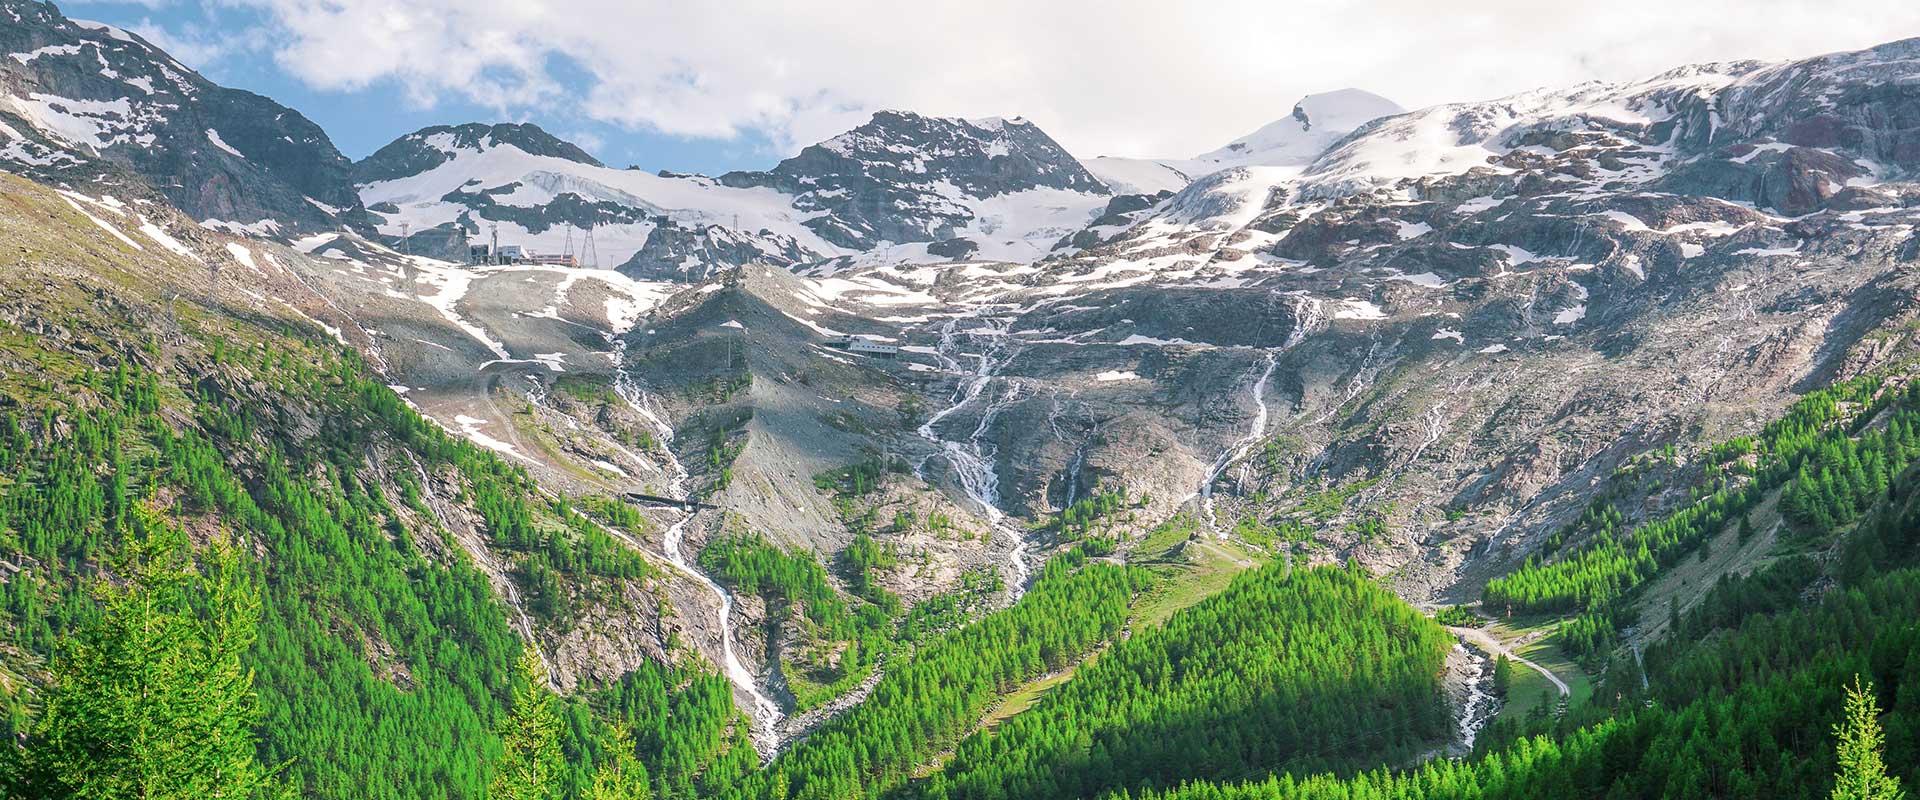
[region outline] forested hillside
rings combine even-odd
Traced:
[[[772,609],[767,621],[789,627],[805,641],[795,649],[803,656],[782,665],[798,711],[812,708],[865,679],[890,649],[894,618],[876,604],[845,598],[831,584],[824,568],[811,554],[784,552],[756,536],[738,534],[714,540],[700,554],[699,563],[718,581],[737,592],[761,597]]]
[[[1884,761],[1893,776],[1909,787],[1920,781],[1920,568],[1920,470],[1909,470],[1893,480],[1861,527],[1843,534],[1822,559],[1786,558],[1749,577],[1722,579],[1700,605],[1679,619],[1676,632],[1645,653],[1645,682],[1630,672],[1609,684],[1604,698],[1559,720],[1543,720],[1538,729],[1465,761],[1437,760],[1408,771],[1376,771],[1355,777],[1286,775],[1247,783],[1196,782],[1171,790],[1122,795],[1159,800],[1218,800],[1312,798],[1420,800],[1430,798],[1756,797],[1819,798],[1832,792],[1840,766],[1836,734],[1848,720],[1846,689],[1858,679],[1881,714],[1870,716],[1884,732]]]
[[[1568,649],[1598,668],[1618,642],[1617,629],[1629,623],[1634,589],[1689,554],[1702,554],[1705,540],[1730,527],[1736,529],[1743,544],[1755,535],[1757,509],[1772,501],[1783,524],[1821,539],[1855,521],[1883,495],[1893,478],[1920,456],[1920,388],[1902,371],[1898,382],[1890,382],[1886,374],[1873,374],[1810,393],[1754,436],[1739,437],[1708,448],[1698,460],[1698,478],[1684,507],[1628,530],[1617,502],[1606,495],[1595,499],[1586,514],[1555,537],[1582,536],[1578,544],[1527,562],[1522,568],[1488,583],[1484,604],[1493,614],[1579,612],[1564,630]]]
[[[1091,649],[1119,633],[1135,596],[1147,586],[1148,575],[1139,569],[1060,557],[1050,562],[1031,590],[1012,608],[923,645],[899,666],[891,668],[867,700],[780,756],[764,770],[731,787],[716,787],[715,797],[759,799],[876,797],[907,778],[918,765],[963,736],[997,697],[1042,674],[1074,664]]]
[[[41,798],[75,790],[85,770],[67,763],[52,785],[35,764],[86,726],[185,724],[151,715],[190,711],[233,720],[258,736],[257,761],[300,795],[322,797],[482,797],[501,749],[494,731],[507,703],[513,663],[524,646],[501,597],[444,525],[439,495],[454,494],[510,564],[535,613],[563,614],[582,591],[655,577],[660,570],[567,507],[538,493],[522,471],[418,416],[357,357],[316,327],[194,301],[184,285],[198,267],[119,246],[50,193],[6,178],[4,229],[57,269],[0,276],[0,293],[33,301],[0,318],[0,547],[9,573],[0,594],[9,623],[3,663],[13,756],[25,756],[14,793]],[[731,690],[701,669],[643,668],[604,688],[588,687],[566,703],[567,784],[579,788],[604,750],[595,739],[610,725],[632,730],[637,754],[660,773],[663,796],[693,796],[688,782],[731,754],[753,755],[735,729]],[[151,608],[213,646],[226,641],[258,703],[170,711],[44,701],[97,685],[205,681],[197,671],[169,671],[136,655],[90,658],[88,649],[123,638],[129,607]],[[222,591],[247,600],[239,621],[200,599]],[[173,565],[158,578],[118,589],[155,558]],[[567,576],[565,596],[544,575]],[[127,758],[152,760],[163,753],[136,751]]]
[[[979,733],[962,742],[942,771],[898,794],[905,798],[1087,797],[1115,789],[1173,785],[1187,779],[1236,777],[1278,771],[1298,772],[1395,762],[1444,739],[1449,714],[1437,686],[1451,638],[1440,627],[1353,569],[1296,569],[1281,561],[1244,575],[1223,591],[1114,647],[1078,671],[1069,683],[990,733]]]
[[[376,797],[411,797],[438,785],[475,795],[485,782],[489,730],[508,666],[518,649],[504,612],[484,578],[463,563],[429,560],[419,529],[403,523],[398,504],[418,501],[419,481],[409,469],[399,480],[407,496],[391,497],[367,474],[366,447],[402,447],[426,470],[458,473],[471,491],[506,506],[527,488],[505,467],[420,421],[384,388],[362,378],[358,360],[331,347],[230,324],[218,317],[181,314],[177,333],[148,332],[131,320],[89,331],[81,314],[67,315],[64,342],[7,326],[7,408],[0,420],[7,437],[6,549],[21,569],[6,585],[6,604],[23,666],[55,657],[65,633],[93,619],[85,584],[101,565],[141,535],[131,523],[137,508],[189,528],[198,540],[224,542],[265,556],[244,561],[262,595],[258,643],[247,652],[262,694],[262,756],[271,764],[290,759],[289,776],[306,790],[334,794],[356,786]],[[295,413],[315,421],[318,436],[301,443],[288,438]],[[435,720],[433,725],[390,726],[380,719]],[[397,760],[390,753],[417,748],[421,758]],[[283,399],[294,386],[302,391],[298,405]],[[168,379],[200,376],[185,386]]]

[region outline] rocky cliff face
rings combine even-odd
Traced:
[[[99,175],[101,159],[143,176],[181,210],[208,225],[261,234],[290,234],[355,221],[357,201],[348,178],[350,162],[336,151],[323,130],[299,114],[260,95],[216,86],[134,34],[109,26],[67,19],[50,2],[0,1],[0,54],[0,156],[9,169],[49,179]]]

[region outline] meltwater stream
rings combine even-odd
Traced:
[[[1257,411],[1246,435],[1237,440],[1219,455],[1194,493],[1200,500],[1203,511],[1210,525],[1213,523],[1212,492],[1214,485],[1230,465],[1243,457],[1265,434],[1270,415],[1270,409],[1265,398],[1265,390],[1278,364],[1278,353],[1270,350],[1264,357],[1265,367],[1250,386],[1250,394]]]
[[[1188,500],[1199,499],[1202,512],[1210,526],[1214,524],[1212,493],[1215,484],[1231,465],[1241,460],[1265,435],[1271,416],[1271,409],[1266,397],[1266,389],[1278,365],[1279,356],[1296,346],[1325,321],[1321,301],[1303,294],[1291,294],[1295,324],[1288,336],[1279,347],[1265,350],[1264,367],[1249,385],[1249,395],[1257,410],[1246,434],[1228,446],[1211,465],[1205,477]]]
[[[981,327],[965,331],[955,330],[962,318],[952,318],[943,324],[935,356],[947,371],[963,376],[950,405],[932,416],[918,428],[918,435],[939,447],[953,469],[963,489],[992,526],[1013,541],[1006,558],[1010,571],[1007,601],[1010,605],[1024,592],[1031,575],[1029,544],[1020,529],[1007,523],[999,504],[998,474],[994,462],[994,450],[982,441],[998,413],[1020,397],[1017,383],[999,396],[989,398],[971,434],[963,441],[943,439],[936,430],[941,422],[980,399],[1002,368],[1018,353],[1007,345],[1007,322],[988,318],[981,320]],[[963,336],[986,340],[986,348],[979,354],[961,353],[956,349]],[[927,457],[916,467],[916,474],[924,481]],[[960,358],[976,359],[972,369],[961,367]]]
[[[750,698],[758,728],[756,738],[763,756],[769,758],[781,748],[778,725],[783,715],[778,705],[759,689],[755,676],[745,667],[736,654],[732,615],[734,600],[731,594],[687,559],[683,551],[684,529],[694,516],[693,512],[685,512],[668,528],[663,537],[663,552],[670,564],[711,591],[719,602],[718,622],[721,634],[722,668],[729,681]],[[667,496],[683,500],[686,496],[687,471],[672,451],[673,428],[650,407],[650,400],[624,368],[626,342],[615,337],[612,354],[616,392],[628,406],[643,417],[654,429],[668,462]]]
[[[1455,647],[1471,673],[1465,681],[1466,697],[1462,699],[1456,725],[1456,740],[1463,754],[1471,753],[1480,730],[1491,716],[1493,699],[1486,686],[1490,683],[1487,657],[1457,641]]]

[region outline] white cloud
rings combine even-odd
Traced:
[[[560,133],[560,137],[591,153],[595,153],[604,150],[606,143],[603,137],[595,133],[585,130],[573,130]]]
[[[191,24],[168,27],[149,18],[143,18],[127,28],[182,63],[198,70],[203,70],[246,48],[251,37],[213,31],[197,24]]]
[[[913,3],[849,0],[839,2],[552,0],[221,0],[261,9],[280,29],[274,45],[282,67],[316,88],[350,90],[392,79],[420,104],[453,94],[510,114],[546,118],[543,107],[578,108],[603,121],[684,136],[726,138],[755,130],[792,149],[859,123],[875,108],[906,108],[935,115],[1027,115],[1078,154],[1185,156],[1211,149],[1283,115],[1305,93],[1349,86],[1366,88],[1413,107],[1596,79],[1628,80],[1694,61],[1805,56],[1920,34],[1920,5],[1906,0],[1817,3],[1800,0],[1642,0],[1543,7],[1532,0],[1492,0],[1472,5],[1424,0],[1169,2],[1162,0],[929,0]],[[594,80],[585,90],[568,87],[550,72],[557,57],[573,58]]]

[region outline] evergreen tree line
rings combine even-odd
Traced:
[[[1058,558],[1018,605],[926,642],[916,657],[891,671],[866,702],[845,713],[763,769],[745,737],[749,723],[734,710],[730,686],[716,675],[644,665],[612,685],[562,701],[549,688],[544,664],[529,651],[520,656],[510,713],[500,720],[497,731],[505,752],[494,764],[489,800],[651,800],[655,798],[760,798],[877,796],[977,720],[988,702],[1044,670],[1071,662],[1102,637],[1115,634],[1145,576],[1140,571]]]
[[[1044,674],[1067,667],[1121,630],[1135,596],[1149,584],[1146,571],[1062,556],[1049,562],[1031,589],[1015,605],[925,643],[890,666],[869,697],[782,754],[769,765],[730,786],[709,785],[705,796],[730,800],[873,798],[906,780],[916,768],[966,734],[995,699]]]
[[[1046,523],[1044,529],[1064,541],[1079,541],[1091,536],[1106,526],[1108,518],[1125,509],[1128,505],[1127,498],[1122,490],[1095,487],[1092,492],[1076,500]]]
[[[858,533],[838,557],[839,567],[854,594],[872,603],[888,616],[896,616],[902,612],[902,603],[899,597],[881,586],[876,580],[876,571],[889,569],[899,564],[899,555],[894,544],[876,540],[868,533]]]
[[[1749,577],[1723,579],[1696,608],[1681,616],[1669,635],[1646,652],[1646,689],[1633,671],[1611,676],[1592,703],[1516,737],[1491,732],[1482,739],[1501,743],[1467,761],[1433,760],[1413,769],[1373,771],[1352,777],[1282,775],[1255,782],[1195,782],[1169,790],[1114,794],[1144,800],[1242,800],[1292,798],[1431,800],[1443,798],[1695,798],[1746,797],[1893,800],[1920,779],[1920,570],[1911,566],[1920,562],[1920,475],[1911,469],[1894,482],[1880,511],[1841,542],[1842,555],[1828,569],[1805,557],[1784,559]],[[1806,595],[1836,578],[1840,584],[1808,605]]]
[[[480,511],[490,535],[503,546],[531,543],[527,557],[611,579],[644,575],[626,556],[608,558],[592,537],[605,535],[562,504],[536,501],[525,474],[420,418],[350,355],[331,350],[270,349],[263,342],[250,349],[227,344],[191,386],[174,387],[128,358],[111,371],[78,373],[42,406],[0,399],[0,459],[10,479],[0,485],[0,550],[19,568],[0,588],[14,648],[50,665],[51,696],[101,680],[102,665],[162,669],[168,656],[161,650],[98,657],[98,630],[120,623],[113,588],[126,579],[112,566],[130,555],[159,524],[140,521],[148,512],[242,546],[234,565],[255,609],[247,627],[227,618],[218,635],[248,644],[238,650],[256,712],[242,726],[259,737],[246,745],[301,797],[483,797],[500,747],[493,727],[504,708],[518,644],[489,580],[453,549],[446,532],[412,528],[435,519],[415,470],[456,477],[461,501]],[[673,797],[693,796],[685,782],[751,748],[716,744],[714,730],[730,730],[735,716],[724,679],[676,674],[672,690],[645,696],[678,703],[705,698],[673,719],[644,723],[631,703],[602,705],[590,696],[568,702],[566,795],[579,797],[601,751],[589,738],[623,717],[634,722],[637,754],[661,759]],[[98,737],[102,717],[66,703],[44,702],[10,684],[8,727],[26,764],[49,764],[81,727]],[[194,582],[171,577],[167,586],[131,584],[146,608],[167,609],[184,597],[204,616],[207,591],[169,588]],[[39,782],[16,797],[170,796]],[[159,720],[154,746],[177,746],[181,725]],[[378,451],[400,460],[379,476],[367,459]],[[289,402],[259,395],[261,385],[299,391]],[[433,549],[415,537],[439,536]]]
[[[115,605],[90,596],[96,568],[146,535],[135,523],[143,505],[246,546],[235,567],[255,598],[253,625],[205,629],[222,642],[249,677],[222,719],[237,720],[254,759],[236,759],[253,788],[171,793],[150,780],[125,793],[41,782],[8,784],[23,798],[268,796],[284,789],[308,797],[481,797],[520,794],[557,798],[757,796],[771,786],[860,787],[875,773],[901,778],[926,749],[889,747],[931,730],[955,738],[997,693],[1070,662],[1115,633],[1145,574],[1104,565],[1061,562],[1017,608],[956,630],[941,612],[916,622],[917,657],[888,678],[871,701],[762,773],[726,680],[709,672],[644,664],[615,683],[549,702],[537,700],[546,678],[513,669],[526,659],[489,580],[448,545],[447,532],[412,527],[437,518],[416,472],[457,476],[457,502],[478,510],[494,543],[529,562],[628,579],[640,570],[593,555],[597,530],[564,503],[539,500],[524,473],[419,417],[348,354],[318,350],[309,363],[281,352],[228,346],[220,366],[182,392],[131,366],[82,380],[62,406],[0,411],[0,455],[13,479],[0,488],[6,551],[24,570],[3,584],[16,644],[54,664],[49,697],[98,678],[100,660],[83,657],[88,643],[125,629]],[[84,777],[78,758],[123,782],[140,770],[84,750],[123,734],[66,702],[29,703],[17,689],[11,695],[7,781],[57,771]],[[783,564],[758,577],[829,608],[817,564],[798,582]],[[517,728],[507,709],[525,704],[560,722]],[[587,499],[579,507],[621,525],[624,505]],[[294,403],[256,396],[256,382],[300,388]],[[50,732],[85,730],[95,744],[68,748]],[[166,717],[163,745],[182,748],[182,721]],[[141,605],[173,603],[152,589],[138,588]],[[849,753],[861,753],[862,770],[840,772]],[[381,467],[367,460],[383,453],[402,465]]]
[[[806,658],[802,664],[783,664],[797,707],[803,710],[824,703],[865,678],[891,648],[893,621],[887,609],[867,601],[849,601],[830,583],[826,571],[811,554],[781,550],[755,534],[735,533],[713,538],[697,557],[701,566],[712,578],[738,593],[760,596],[768,602],[767,624],[773,625],[787,618],[800,624],[806,639],[799,645]]]
[[[1154,627],[1141,631],[1079,668],[1070,681],[993,730],[963,740],[943,770],[896,795],[933,800],[1091,797],[1112,790],[1176,785],[1182,781],[1344,768],[1399,760],[1446,737],[1449,715],[1438,684],[1452,639],[1442,628],[1354,568],[1292,569],[1288,563],[1274,563],[1236,578],[1228,588]]]
[[[1885,384],[1878,376],[1856,380],[1809,394],[1755,438],[1736,447],[1717,446],[1708,453],[1739,460],[1751,452],[1758,456],[1751,468],[1741,459],[1717,478],[1713,489],[1678,511],[1624,533],[1617,515],[1602,518],[1603,525],[1587,545],[1559,561],[1533,562],[1489,583],[1483,599],[1494,612],[1609,612],[1620,597],[1733,520],[1739,520],[1775,490],[1786,487],[1782,507],[1792,519],[1821,529],[1854,519],[1887,486],[1890,478],[1920,454],[1920,385],[1876,394]],[[1890,405],[1894,409],[1884,432],[1861,430]],[[1601,621],[1594,619],[1587,626],[1597,629]],[[1848,408],[1856,409],[1849,419],[1843,419]],[[1749,475],[1737,483],[1732,476]]]
[[[252,672],[243,662],[257,631],[260,597],[232,551],[216,548],[197,564],[182,532],[137,506],[122,523],[127,540],[111,564],[117,578],[90,584],[98,611],[71,635],[41,699],[40,712],[0,748],[0,796],[11,798],[292,798],[294,789],[279,776],[282,765],[266,765],[258,758],[256,728],[261,711]]]

